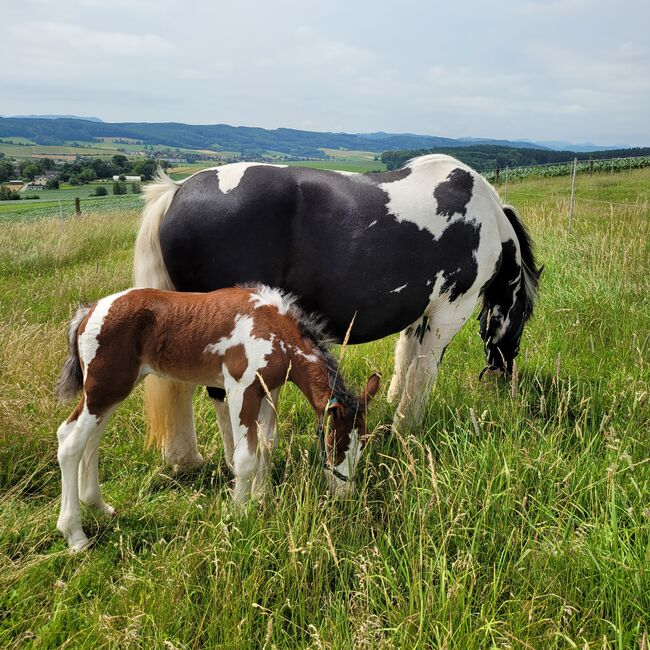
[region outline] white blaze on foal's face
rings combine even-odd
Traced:
[[[330,489],[334,495],[340,498],[346,498],[352,495],[354,488],[353,478],[363,449],[363,445],[357,427],[349,433],[349,444],[347,450],[344,452],[342,461],[334,467],[336,473],[326,468],[325,471]]]

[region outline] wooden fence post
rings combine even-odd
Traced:
[[[571,192],[569,214],[569,225],[571,228],[572,224],[574,207],[575,193],[576,176],[577,160],[577,156],[573,162],[572,179]]]
[[[495,170],[495,185],[497,185],[499,184],[499,180],[500,170],[498,166],[497,166]]]
[[[77,216],[81,215],[80,199],[77,196],[75,199],[75,212]]]
[[[504,191],[505,197],[504,195],[504,200],[507,201],[508,189],[508,188],[509,166],[506,166],[505,175],[505,187]]]

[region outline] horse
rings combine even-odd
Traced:
[[[71,322],[68,334],[68,354],[55,389],[61,401],[83,394],[70,416],[58,428],[58,457],[62,479],[61,508],[57,526],[73,552],[83,550],[90,543],[81,526],[80,500],[104,514],[113,515],[115,509],[103,500],[98,478],[98,444],[110,416],[144,376],[152,375],[209,387],[209,391],[226,391],[229,399],[230,423],[221,428],[226,459],[235,476],[233,499],[239,507],[251,498],[262,499],[266,487],[268,462],[277,440],[275,426],[279,388],[288,380],[299,386],[317,415],[323,467],[331,491],[339,498],[352,494],[354,472],[369,435],[366,420],[367,405],[379,388],[379,375],[372,375],[359,398],[347,388],[334,357],[329,353],[326,331],[317,318],[303,312],[292,295],[260,285],[252,287],[234,287],[208,293],[183,293],[152,289],[130,289],[101,299],[92,305],[79,307]]]
[[[161,173],[145,190],[147,202],[135,246],[134,281],[137,286],[185,291],[208,291],[241,283],[258,282],[280,287],[296,295],[303,309],[321,314],[336,340],[362,343],[400,332],[395,352],[395,369],[386,398],[396,406],[395,422],[419,422],[447,345],[481,302],[479,330],[488,363],[482,373],[510,374],[525,324],[532,314],[541,270],[536,264],[531,238],[513,206],[503,204],[494,188],[478,173],[450,156],[434,154],[414,158],[399,170],[379,173],[354,173],[247,162],[235,163],[203,170],[178,183]],[[202,457],[197,450],[192,409],[192,386],[150,379],[145,386],[145,404],[151,438],[162,446],[165,459],[178,469],[202,464]],[[220,394],[219,424],[227,420],[227,395]]]

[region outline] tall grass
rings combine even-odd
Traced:
[[[529,194],[559,194],[557,179],[529,186],[519,182],[509,196],[532,230],[545,271],[536,315],[525,332],[515,385],[476,380],[483,361],[475,322],[462,331],[451,345],[421,428],[390,432],[391,410],[379,396],[371,409],[372,441],[361,462],[355,499],[336,503],[326,493],[317,458],[313,416],[301,395],[291,386],[283,390],[279,415],[280,446],[274,459],[273,490],[266,502],[242,515],[234,514],[215,419],[205,395],[197,392],[195,404],[201,450],[208,461],[201,471],[186,477],[170,476],[156,452],[143,450],[142,394],[137,389],[112,419],[100,449],[100,470],[105,496],[119,511],[111,520],[84,511],[84,526],[96,544],[86,555],[70,556],[55,527],[60,489],[54,431],[69,411],[53,402],[52,386],[66,352],[65,329],[75,304],[128,286],[137,214],[5,224],[0,229],[0,437],[0,646],[48,647],[103,646],[265,648],[278,647],[635,648],[650,626],[650,513],[649,372],[648,209],[578,202],[572,230],[566,228],[565,203]],[[353,385],[375,370],[390,378],[394,339],[348,349],[342,367]],[[633,172],[638,192],[648,185],[650,171]]]

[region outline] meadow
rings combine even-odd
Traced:
[[[143,448],[142,388],[138,388],[113,417],[100,447],[100,475],[106,500],[118,509],[110,520],[84,510],[84,527],[95,543],[85,554],[70,556],[56,528],[60,491],[55,431],[72,407],[55,403],[52,388],[66,354],[66,325],[76,305],[129,286],[138,206],[76,217],[0,220],[0,647],[329,648],[646,648],[650,620],[650,376],[649,169],[616,175],[596,174],[581,179],[572,228],[567,225],[567,178],[528,179],[508,186],[508,201],[518,206],[536,241],[538,258],[545,266],[536,313],[525,331],[514,381],[477,380],[484,361],[475,319],[460,332],[449,347],[422,426],[391,431],[392,410],[384,400],[391,373],[394,338],[346,349],[341,366],[350,383],[358,387],[373,370],[381,373],[385,383],[370,410],[371,441],[360,462],[355,498],[339,503],[328,496],[318,461],[314,418],[304,398],[291,386],[284,387],[279,412],[279,447],[274,458],[272,493],[261,506],[235,513],[214,414],[204,391],[196,391],[195,406],[200,449],[208,463],[194,474],[175,476],[162,464],[158,451]]]

